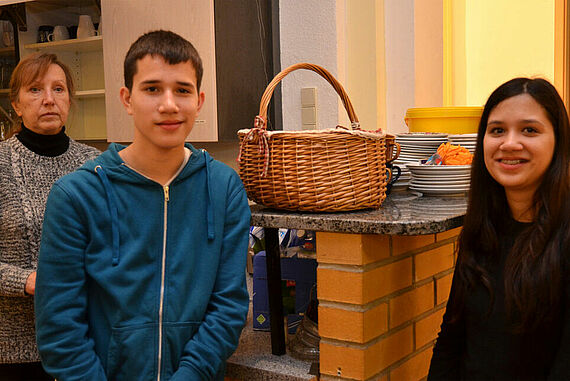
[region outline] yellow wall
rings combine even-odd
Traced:
[[[407,129],[403,121],[406,109],[413,107],[461,106],[482,106],[492,91],[502,83],[516,76],[540,76],[552,81],[562,93],[561,51],[563,22],[560,15],[565,0],[357,0],[337,0],[338,78],[345,87],[352,101],[363,128],[368,129],[382,128],[394,134]],[[339,112],[339,122],[346,125],[346,112],[342,108]],[[559,11],[555,20],[555,7]]]
[[[444,85],[452,87],[451,105],[482,105],[493,90],[502,83],[516,76],[540,76],[554,82],[554,62],[555,0],[448,0],[452,8],[452,20],[444,20],[452,23],[452,51],[451,55],[453,72],[451,76],[452,82]]]
[[[386,129],[385,84],[384,39],[384,26],[383,1],[377,0],[361,0],[353,1],[339,2],[342,6],[337,16],[340,20],[337,20],[339,45],[345,54],[339,53],[339,79],[345,88],[354,107],[362,128],[367,130]],[[340,123],[345,125],[346,113],[340,102],[339,116]]]

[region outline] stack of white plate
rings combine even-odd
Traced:
[[[411,172],[412,178],[408,189],[428,195],[453,195],[464,194],[468,192],[470,185],[470,177],[471,165],[426,165],[418,163],[414,164],[408,164],[407,167]]]
[[[450,199],[443,205],[435,202],[430,205],[428,215],[432,217],[444,216],[448,216],[452,213],[461,214],[465,214],[467,207],[467,198],[463,198],[455,197],[456,202],[450,202]],[[410,214],[415,217],[422,218],[426,218],[426,208],[425,203],[420,202],[420,198],[413,200],[409,203],[410,207]],[[438,195],[438,197],[447,197],[449,196],[443,195]]]
[[[401,151],[399,157],[392,164],[399,166],[402,170],[400,178],[392,185],[392,191],[399,191],[406,190],[410,184],[412,177],[411,171],[407,168],[407,164],[417,164],[419,160],[427,159],[434,154],[441,143],[448,142],[447,134],[437,133],[432,133],[415,132],[411,133],[401,133],[396,135],[396,142],[400,144]]]
[[[471,134],[459,134],[449,135],[448,138],[449,142],[454,145],[458,145],[462,146],[466,148],[473,154],[475,153],[475,149],[476,145],[477,136],[476,132]]]
[[[396,165],[401,168],[401,174],[397,181],[392,185],[392,192],[405,191],[408,187],[411,180],[411,173],[407,168],[406,164],[400,163],[396,164],[394,161],[394,165]]]

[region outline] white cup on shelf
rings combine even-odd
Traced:
[[[14,44],[14,37],[13,32],[9,31],[4,31],[2,35],[2,41],[4,46],[7,47],[12,47]]]
[[[14,35],[12,26],[9,21],[3,20],[1,20],[0,23],[2,31],[1,34],[1,40],[3,47],[12,47],[14,44]]]
[[[85,38],[92,37],[96,35],[96,31],[94,25],[92,21],[91,16],[87,15],[80,15],[79,17],[79,21],[77,31],[77,38],[80,39]]]
[[[57,25],[56,27],[55,25],[53,32],[49,34],[48,35],[48,41],[57,41],[69,39],[69,33],[67,27],[62,25]]]

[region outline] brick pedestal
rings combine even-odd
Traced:
[[[320,364],[321,380],[367,380],[406,381],[423,379],[427,374],[434,342],[437,335],[449,293],[455,260],[455,246],[460,227],[443,233],[417,236],[397,236],[317,232],[317,291],[319,302]]]

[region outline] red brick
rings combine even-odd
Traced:
[[[322,263],[357,265],[363,265],[375,262],[390,257],[390,238],[386,235],[364,234],[352,234],[321,232],[317,232],[316,243],[317,241],[317,262]]]
[[[435,242],[435,237],[434,233],[429,235],[405,236],[392,236],[392,255],[395,256],[419,249]]]
[[[381,266],[367,271],[360,272],[346,271],[339,269],[317,267],[317,290],[319,300],[323,300],[341,302],[361,305],[366,304],[386,295],[411,285],[412,278],[411,269],[412,262],[410,258],[405,258],[399,261]]]
[[[440,278],[436,280],[436,294],[437,292],[436,299],[437,305],[444,303],[448,300],[452,283],[453,273],[451,273]]]
[[[360,348],[344,346],[321,341],[320,346],[320,373],[327,375],[359,380],[365,380],[375,375],[392,364],[412,353],[413,345],[413,334],[412,327],[410,326],[389,336],[368,347]]]
[[[454,246],[452,243],[426,251],[415,255],[415,281],[427,278],[441,272],[452,268],[454,264]]]
[[[455,237],[457,238],[460,233],[462,229],[462,227],[458,227],[441,233],[437,233],[436,236],[436,242],[440,242],[441,241],[450,238]]]
[[[434,307],[434,286],[432,281],[430,283],[414,289],[390,300],[390,328],[394,328],[431,309]]]
[[[386,332],[388,327],[388,323],[387,304],[383,303],[364,311],[354,311],[337,308],[319,306],[319,333],[321,337],[345,341],[360,343],[365,343]]]
[[[413,350],[413,332],[411,324],[410,326],[391,335],[381,340],[373,346],[374,351],[372,353],[374,357],[371,361],[376,362],[378,367],[376,373],[378,373],[398,361],[410,354]]]
[[[415,348],[419,348],[432,341],[436,339],[439,332],[445,310],[444,308],[443,308],[436,311],[430,315],[420,320],[415,323],[416,329],[415,344]]]
[[[390,381],[410,381],[419,380],[427,376],[432,355],[432,349],[428,348],[408,360],[401,365],[390,372]]]

